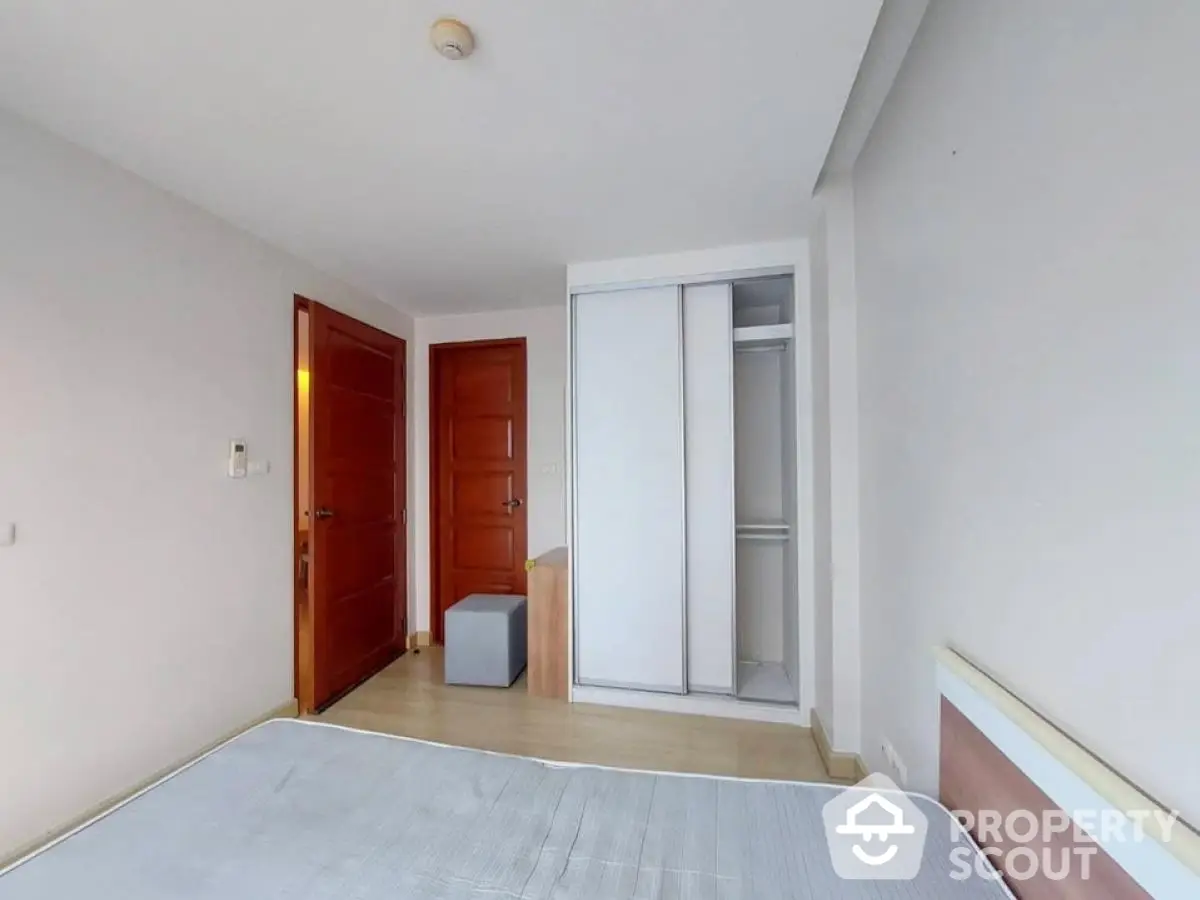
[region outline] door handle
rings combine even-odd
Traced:
[[[509,508],[514,509],[522,505],[522,500],[519,498],[515,498],[507,501],[503,501],[501,505]]]
[[[315,517],[319,520],[329,519],[333,517],[334,513],[331,509],[322,507],[316,510]]]

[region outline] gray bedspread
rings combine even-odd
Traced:
[[[64,841],[0,876],[2,900],[288,900],[407,898],[423,900],[614,900],[618,898],[698,900],[967,900],[1000,900],[1006,891],[982,879],[950,879],[951,834],[944,811],[921,800],[931,819],[925,864],[917,881],[886,883],[840,881],[833,872],[822,829],[821,808],[836,788],[625,772],[587,767],[566,767],[281,719],[259,727]]]

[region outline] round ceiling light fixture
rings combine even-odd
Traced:
[[[439,54],[450,60],[459,60],[464,59],[471,55],[475,47],[475,41],[472,32],[465,24],[454,18],[441,18],[433,24],[430,35],[432,44]]]

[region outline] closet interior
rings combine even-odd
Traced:
[[[791,277],[734,282],[732,286],[733,334],[735,534],[736,690],[738,698],[767,702],[796,703],[798,678],[798,637],[795,546],[796,474],[795,367],[792,336],[793,300]]]

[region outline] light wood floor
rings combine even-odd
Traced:
[[[523,677],[510,689],[447,686],[442,677],[442,649],[434,647],[408,654],[316,718],[337,724],[451,744],[558,761],[580,762],[638,769],[689,772],[742,777],[831,782],[808,728],[577,704],[528,697]]]

